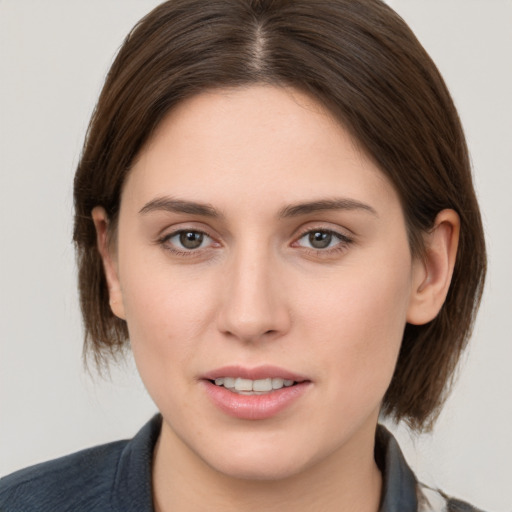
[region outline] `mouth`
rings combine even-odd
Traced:
[[[202,376],[203,388],[214,405],[223,413],[236,418],[246,420],[260,420],[269,419],[293,408],[295,403],[302,403],[300,398],[306,396],[313,385],[312,381],[300,375],[278,367],[266,365],[253,368],[248,368],[240,366],[232,366],[220,368]]]
[[[222,387],[234,393],[242,395],[261,395],[270,393],[281,389],[285,387],[291,387],[298,384],[298,382],[291,379],[286,379],[278,377],[269,377],[255,380],[241,377],[220,377],[209,381],[214,385]]]

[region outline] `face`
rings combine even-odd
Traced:
[[[371,449],[380,406],[394,370],[405,324],[410,313],[412,292],[417,286],[419,266],[412,260],[399,198],[381,171],[357,147],[349,135],[316,101],[292,89],[263,86],[206,92],[184,102],[168,115],[136,161],[123,190],[110,282],[113,312],[127,320],[132,348],[141,377],[164,418],[162,437],[224,475],[262,479],[286,477],[320,464],[357,457],[363,448]]]

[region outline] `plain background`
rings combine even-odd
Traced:
[[[81,324],[77,303],[72,232],[72,181],[87,124],[109,64],[126,33],[139,18],[157,4],[157,0],[0,0],[0,340],[0,474],[92,445],[130,436],[156,411],[143,388],[130,361],[112,371],[111,381],[86,374],[81,363]],[[469,351],[464,360],[457,384],[432,435],[413,436],[404,428],[395,429],[409,461],[422,480],[490,511],[511,512],[512,444],[510,437],[512,421],[512,337],[509,326],[512,313],[512,176],[512,0],[389,0],[393,7],[405,18],[438,65],[454,97],[466,129],[487,235],[490,264],[484,301]]]

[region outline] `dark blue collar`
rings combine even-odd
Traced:
[[[151,478],[153,452],[161,427],[162,419],[161,415],[156,415],[143,427],[133,439],[126,444],[120,456],[113,483],[112,496],[112,510],[127,512],[153,512]],[[383,475],[383,494],[379,512],[416,512],[418,505],[416,494],[417,481],[412,471],[408,466],[394,437],[383,427],[379,425],[377,430],[375,452],[376,461]]]
[[[398,444],[396,440],[386,428],[381,425],[377,428],[375,448],[375,458],[383,477],[383,492],[379,512],[415,512],[418,510],[417,487],[417,481],[415,476],[407,464]]]
[[[112,488],[112,510],[122,512],[153,512],[152,489],[151,479],[153,451],[160,432],[162,421],[161,415],[157,414],[150,420],[124,448],[120,456]]]

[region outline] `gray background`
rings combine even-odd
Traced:
[[[81,321],[78,313],[72,243],[72,181],[87,123],[105,74],[125,34],[140,17],[159,2],[152,0],[0,0],[0,430],[0,474],[95,444],[133,435],[155,410],[138,379],[132,361],[113,369],[110,381],[84,372],[81,361]],[[453,94],[465,126],[487,233],[490,261],[489,276],[480,317],[456,387],[432,435],[412,436],[402,427],[395,429],[410,463],[424,481],[491,511],[511,512],[512,450],[510,435],[512,420],[512,337],[509,326],[512,313],[512,174],[512,0],[390,0],[390,4],[406,19],[439,66]]]

